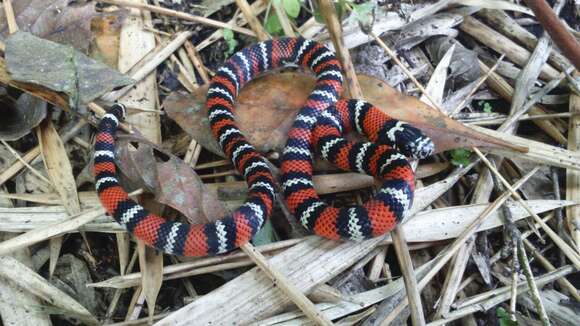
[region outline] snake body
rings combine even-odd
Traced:
[[[342,76],[339,62],[333,52],[319,43],[301,38],[282,38],[258,43],[235,54],[217,71],[210,84],[206,102],[211,130],[226,155],[248,184],[249,191],[247,201],[230,215],[206,224],[192,225],[167,220],[149,212],[130,198],[119,184],[114,163],[114,136],[120,120],[124,117],[124,107],[116,104],[101,120],[96,138],[94,160],[94,170],[98,195],[106,211],[138,238],[146,243],[167,253],[186,256],[204,256],[228,252],[248,242],[271,215],[275,193],[274,178],[265,158],[249,143],[236,125],[234,118],[234,102],[242,87],[261,73],[285,66],[298,66],[311,71],[316,75],[316,85],[298,114],[288,136],[288,141],[282,156],[282,188],[288,207],[304,226],[319,235],[332,239],[342,238],[356,240],[377,236],[391,230],[404,216],[412,204],[414,184],[414,174],[406,158],[424,158],[433,152],[433,143],[416,128],[391,118],[369,103],[358,100],[339,100],[342,89]],[[349,206],[338,209],[328,205],[318,198],[312,182],[312,158],[316,146],[323,157],[342,169],[367,173],[384,180],[384,184],[374,197],[362,206]],[[342,138],[342,133],[355,130],[366,135],[371,143],[351,143]]]

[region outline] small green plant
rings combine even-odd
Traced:
[[[483,111],[486,113],[491,113],[493,112],[493,108],[491,104],[488,102],[483,102]]]
[[[465,166],[469,164],[470,162],[469,158],[471,155],[471,151],[464,149],[454,149],[450,151],[451,159],[451,163],[456,166]]]
[[[276,1],[281,1],[284,9],[289,18],[293,22],[299,16],[301,9],[301,0],[273,0]],[[267,17],[264,25],[266,30],[270,34],[275,35],[279,35],[282,33],[283,29],[277,15],[270,11]]]
[[[516,326],[518,325],[517,321],[512,320],[507,312],[504,308],[500,307],[499,306],[496,310],[496,315],[498,318],[500,326]]]
[[[234,38],[234,34],[232,30],[230,29],[224,29],[222,30],[223,34],[223,37],[226,42],[228,46],[228,49],[226,53],[226,57],[232,55],[235,51],[236,46],[238,45],[238,41]]]
[[[370,23],[370,15],[375,7],[375,3],[371,1],[358,4],[355,3],[354,0],[339,0],[335,4],[335,9],[339,18],[342,19],[345,13],[349,11],[353,11],[353,17],[361,23],[366,24]],[[314,15],[316,21],[320,23],[324,23],[324,21],[319,8],[316,8]]]
[[[300,0],[282,0],[282,3],[285,10],[288,16],[292,18],[297,18],[300,12],[301,8]]]
[[[268,33],[272,35],[280,35],[283,29],[278,18],[276,14],[272,14],[267,17],[265,24],[265,28]]]

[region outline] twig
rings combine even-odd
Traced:
[[[54,188],[54,186],[52,182],[33,167],[7,143],[3,140],[0,140],[1,143],[9,150],[12,155],[26,167],[36,176],[43,181],[49,186]]]
[[[283,2],[274,0],[270,2],[274,8],[279,21],[283,31],[286,36],[291,37],[295,36],[295,34],[290,21],[283,6]],[[270,11],[270,15],[272,14]]]
[[[406,67],[398,58],[395,52],[388,47],[377,35],[370,31],[369,34],[379,45],[379,46],[383,48],[392,59],[402,70],[405,74],[415,85],[422,93],[431,103],[434,107],[438,107],[437,102],[432,99],[431,97],[422,85]],[[442,112],[445,112],[441,108],[437,108]]]
[[[521,238],[519,238],[517,245],[517,253],[518,259],[521,265],[529,287],[531,291],[531,296],[538,313],[539,313],[541,321],[544,326],[549,326],[550,322],[540,296],[539,290],[534,278]]]
[[[209,83],[210,79],[206,69],[207,69],[204,65],[196,49],[191,42],[192,41],[187,40],[184,44],[184,47],[190,59],[200,76],[204,82],[205,83]]]
[[[407,244],[403,232],[404,228],[397,226],[398,232],[393,232],[391,233],[396,254],[404,276],[405,274],[404,281],[411,313],[412,325],[425,325],[425,319],[421,302],[420,292],[414,272],[412,267],[412,263]],[[409,265],[412,268],[409,270]]]
[[[331,321],[323,315],[307,297],[287,279],[287,277],[271,266],[266,258],[254,247],[248,243],[240,247],[272,281],[274,285],[279,287],[284,293],[287,296],[298,306],[303,313],[318,325],[334,325]]]
[[[260,22],[256,17],[249,4],[246,0],[235,0],[238,7],[239,7],[251,28],[254,32],[259,41],[264,41],[270,38],[270,37],[263,27]]]
[[[146,4],[136,3],[131,1],[121,0],[98,0],[99,2],[106,3],[129,8],[134,8],[144,10],[163,15],[170,16],[198,23],[217,28],[223,28],[230,29],[239,33],[251,36],[256,36],[256,34],[251,30],[245,28],[211,19],[197,16],[169,9],[163,7]]]
[[[319,0],[320,11],[323,16],[332,41],[339,60],[343,66],[344,73],[346,77],[346,83],[350,97],[354,98],[363,99],[364,97],[359,85],[349,52],[344,43],[342,36],[342,31],[341,24],[336,14],[333,2],[330,0]]]
[[[131,78],[138,82],[144,78],[157,68],[158,65],[160,64],[173,54],[178,48],[182,46],[185,41],[190,38],[193,32],[181,32],[164,47],[151,56],[148,61],[131,73]],[[101,97],[102,100],[106,102],[114,102],[129,91],[133,89],[134,85],[129,85],[116,91],[113,91]]]
[[[512,187],[505,179],[481,152],[476,148],[472,146],[472,149],[498,178],[501,182],[508,190],[512,195],[522,206],[535,220],[545,231],[556,244],[560,248],[576,267],[580,268],[580,258],[576,252],[563,240],[545,223],[542,220],[525,202],[522,198]]]
[[[12,5],[12,0],[3,0],[4,8],[5,13],[8,25],[9,33],[12,34],[18,32],[18,26],[16,22],[14,11]]]
[[[566,221],[570,233],[575,242],[575,247],[578,252],[580,252],[580,206],[577,206],[566,209],[566,213],[567,217]],[[566,199],[580,201],[580,172],[570,169],[566,169]],[[567,148],[572,151],[580,151],[580,116],[576,115],[569,120],[568,143]],[[572,92],[570,96],[569,110],[571,114],[580,114],[580,95]],[[574,77],[580,76],[577,72]]]
[[[511,271],[512,275],[512,279],[510,295],[510,303],[509,307],[510,319],[517,322],[516,313],[517,298],[518,290],[518,285],[517,287],[518,282],[519,270],[520,266],[518,262],[517,256],[515,253],[512,258],[512,269]],[[517,246],[517,239],[512,239],[515,244],[513,247],[515,252]]]
[[[450,116],[452,117],[456,115],[463,107],[471,97],[481,86],[488,78],[499,66],[500,62],[501,63],[505,56],[505,54],[502,54],[493,67],[486,72],[485,75],[480,77],[477,83],[472,89],[466,97],[451,111]]]
[[[569,32],[560,19],[554,12],[550,6],[543,0],[523,0],[534,13],[537,19],[550,35],[555,43],[556,43],[562,52],[571,62],[577,69],[580,69],[580,45],[572,34]]]

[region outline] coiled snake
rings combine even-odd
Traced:
[[[299,112],[289,132],[281,163],[283,192],[289,209],[304,227],[325,238],[360,240],[380,235],[393,229],[409,210],[413,201],[414,175],[407,158],[421,159],[432,154],[434,147],[432,141],[416,128],[391,118],[377,108],[362,100],[339,100],[342,89],[342,77],[340,65],[333,52],[317,42],[300,38],[281,38],[258,43],[235,54],[217,71],[210,84],[207,96],[207,106],[211,130],[224,152],[247,182],[249,190],[246,202],[230,215],[216,221],[205,224],[193,225],[166,220],[149,212],[130,198],[119,184],[114,162],[115,132],[125,113],[123,105],[114,105],[99,124],[94,153],[94,171],[98,195],[107,212],[111,215],[131,233],[146,243],[167,253],[188,256],[203,256],[228,252],[248,242],[271,215],[275,193],[275,181],[265,158],[249,143],[236,125],[234,118],[234,102],[241,88],[248,82],[263,72],[286,66],[298,66],[312,71],[317,77],[316,86]],[[332,207],[320,200],[313,186],[312,179],[313,172],[312,161],[315,148],[327,160],[344,170],[370,174],[383,180],[383,184],[374,197],[361,206]],[[371,142],[352,143],[342,138],[342,134],[351,130],[364,134]]]

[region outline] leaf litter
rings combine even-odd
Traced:
[[[265,275],[285,274],[278,282],[289,282],[313,300],[313,309],[336,323],[370,325],[415,322],[419,311],[433,325],[468,317],[479,323],[510,324],[543,321],[547,315],[554,324],[574,324],[573,304],[578,297],[574,276],[576,259],[569,246],[578,244],[579,161],[577,124],[578,98],[573,91],[574,79],[569,78],[540,99],[535,95],[570,64],[554,46],[541,62],[527,61],[542,34],[522,23],[535,20],[527,7],[503,1],[398,1],[379,4],[338,1],[336,17],[344,22],[343,31],[329,30],[320,22],[336,13],[323,12],[308,2],[285,0],[277,7],[254,2],[249,7],[272,36],[284,35],[284,21],[303,35],[331,44],[330,36],[341,37],[353,57],[359,85],[365,98],[392,116],[418,126],[434,139],[438,154],[417,164],[418,184],[413,212],[402,227],[412,267],[398,260],[392,247],[400,250],[399,233],[359,243],[335,242],[306,235],[279,200],[272,219],[252,243],[271,262],[269,267],[245,249],[222,256],[189,260],[165,256],[132,244],[121,228],[100,210],[89,172],[93,130],[78,122],[78,117],[47,104],[50,116],[33,109],[34,119],[20,117],[0,150],[0,200],[0,232],[12,235],[0,243],[0,254],[24,247],[40,268],[32,270],[8,255],[0,259],[0,286],[6,281],[30,295],[20,302],[31,305],[31,297],[46,305],[33,316],[6,317],[8,311],[23,315],[23,311],[0,309],[3,321],[32,319],[38,325],[50,315],[61,321],[108,324],[120,321],[167,324],[305,324],[313,315],[292,306],[301,302]],[[204,104],[207,87],[203,78],[218,68],[229,54],[256,41],[231,29],[222,30],[174,17],[181,12],[244,26],[246,18],[233,1],[206,2],[150,2],[157,13],[150,14],[124,1],[103,1],[114,5],[97,5],[90,1],[26,1],[13,1],[14,19],[21,31],[10,36],[5,11],[0,9],[0,30],[5,44],[0,73],[1,97],[15,99],[38,96],[88,117],[85,106],[98,116],[109,103],[99,98],[119,98],[112,90],[135,83],[155,99],[152,105],[143,98],[130,98],[129,116],[140,116],[132,135],[119,135],[117,162],[125,185],[146,205],[159,206],[166,216],[197,224],[220,217],[240,205],[248,189],[227,161],[210,133]],[[266,154],[276,170],[289,127],[313,85],[314,78],[297,70],[267,74],[243,87],[236,106],[236,120],[253,145]],[[314,180],[318,191],[331,205],[358,203],[373,194],[374,179],[354,173],[343,173],[317,160]],[[146,44],[157,37],[157,46],[133,68],[137,69],[153,65],[151,79],[142,74],[135,81],[116,71],[116,62],[132,52],[118,51],[128,32]],[[61,142],[65,148],[39,147],[31,132],[50,119],[56,131],[44,130],[49,145]],[[530,178],[519,190],[524,205],[508,199],[499,176],[511,183]],[[475,156],[479,148],[494,155],[491,173]],[[400,65],[368,32],[370,27],[404,64]],[[189,30],[188,39],[174,47],[165,40]],[[56,179],[55,163],[67,167],[67,182]],[[142,134],[153,135],[161,132],[159,145],[143,139]],[[54,250],[54,238],[65,234],[63,250]],[[77,189],[66,189],[71,175],[77,178]],[[529,218],[531,213],[545,220],[549,227]],[[513,102],[528,112],[510,112]],[[406,288],[408,279],[416,278],[417,288]],[[47,282],[54,270],[57,288]],[[70,214],[75,202],[80,204],[78,214]],[[174,12],[160,15],[159,5]],[[521,260],[523,247],[530,259]],[[502,33],[501,45],[492,41]],[[538,163],[553,167],[538,170]],[[156,62],[159,53],[170,53]]]

